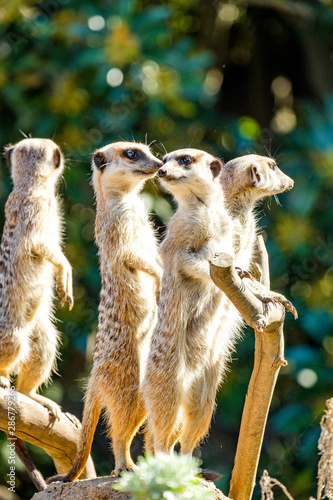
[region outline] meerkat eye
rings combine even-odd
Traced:
[[[139,155],[137,151],[135,150],[126,150],[124,153],[125,156],[130,159],[133,160],[137,159]]]
[[[187,165],[191,164],[193,160],[191,156],[186,155],[186,156],[181,157],[178,159],[178,163],[181,165]]]
[[[275,162],[270,162],[269,165],[272,170],[276,170],[277,167]]]

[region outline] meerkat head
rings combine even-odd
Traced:
[[[203,151],[195,149],[181,149],[170,153],[164,156],[163,161],[163,166],[159,169],[158,174],[160,180],[165,189],[177,197],[181,198],[187,194],[192,193],[199,197],[206,194],[214,183],[218,184],[218,177],[222,167],[222,161]]]
[[[261,199],[267,196],[275,195],[289,190],[293,188],[294,181],[279,169],[274,159],[253,154],[249,154],[232,160],[225,164],[220,177],[227,201],[232,201],[235,197],[243,192],[249,193],[250,198],[254,201]]]
[[[95,152],[92,159],[93,177],[93,183],[96,190],[100,187],[104,189],[109,189],[123,191],[129,191],[143,185],[144,181],[154,176],[162,164],[162,162],[153,156],[148,146],[140,143],[122,142],[116,142],[103,147]]]
[[[14,184],[20,183],[25,184],[33,184],[50,179],[56,182],[63,171],[64,167],[64,162],[62,154],[58,146],[52,140],[46,139],[27,138],[14,145],[9,145],[5,150],[7,162],[11,170],[11,174]]]

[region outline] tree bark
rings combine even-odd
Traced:
[[[264,304],[258,299],[245,287],[235,270],[232,257],[225,254],[216,254],[210,266],[211,276],[214,282],[227,296],[239,311],[245,320],[255,330],[255,352],[254,367],[251,377],[244,407],[230,488],[229,497],[235,500],[250,500],[253,493],[264,433],[269,409],[277,378],[280,367],[287,364],[284,358],[284,348],[283,327],[285,311],[282,305],[276,303],[276,306]],[[261,273],[261,282],[265,285],[269,284],[268,257],[263,240],[259,238],[258,243],[258,266]]]
[[[108,476],[95,479],[80,481],[76,481],[72,483],[64,483],[56,482],[48,486],[47,490],[37,493],[33,496],[32,500],[76,500],[80,499],[89,500],[131,500],[132,497],[128,493],[115,491],[112,486],[116,482],[120,479]],[[213,483],[203,481],[206,489],[212,492],[212,500],[230,500],[221,491],[217,489]]]
[[[10,410],[15,412],[15,436],[25,441],[42,448],[54,461],[56,469],[58,473],[67,473],[71,467],[76,454],[81,425],[78,419],[74,416],[68,413],[61,413],[60,419],[52,419],[47,409],[30,398],[16,391],[15,396],[15,407]],[[0,429],[8,435],[8,391],[0,387]],[[81,478],[92,478],[96,477],[96,472],[91,457],[89,458]]]

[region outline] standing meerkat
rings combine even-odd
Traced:
[[[159,171],[160,180],[165,189],[173,194],[178,206],[176,212],[170,221],[166,236],[160,248],[164,268],[157,324],[153,334],[143,389],[148,415],[148,426],[147,449],[156,452],[171,452],[178,437],[181,445],[181,452],[185,454],[191,453],[196,445],[207,433],[215,403],[216,388],[221,377],[221,363],[228,355],[230,349],[228,335],[219,327],[226,297],[211,279],[209,262],[217,251],[233,255],[232,244],[232,221],[224,206],[224,198],[219,179],[222,163],[208,153],[194,149],[184,149],[167,154]],[[182,429],[179,437],[181,422]]]
[[[75,480],[82,472],[90,451],[95,430],[101,411],[105,409],[115,460],[115,468],[112,474],[118,476],[121,471],[135,467],[130,455],[130,446],[133,438],[146,416],[139,389],[152,331],[156,322],[156,302],[159,291],[162,272],[159,262],[157,244],[143,202],[138,195],[146,180],[154,176],[162,162],[153,156],[147,146],[137,143],[117,142],[101,148],[93,155],[93,184],[96,196],[97,208],[95,227],[96,240],[99,250],[102,285],[99,308],[98,329],[95,346],[92,369],[87,386],[78,451],[71,470],[65,475],[51,477],[48,482],[59,480],[66,482]]]
[[[6,154],[13,182],[13,188],[5,207],[5,221],[0,250],[0,385],[5,388],[10,386],[9,378],[11,373],[17,373],[17,390],[33,399],[47,408],[53,416],[58,416],[60,409],[55,403],[35,392],[39,386],[49,378],[55,365],[59,334],[53,323],[54,273],[56,277],[56,288],[64,306],[67,301],[71,310],[73,303],[71,266],[61,250],[61,241],[62,223],[58,199],[55,192],[56,185],[64,169],[64,161],[59,147],[51,140],[29,138],[7,148]]]
[[[161,247],[164,268],[158,322],[153,335],[146,376],[143,386],[148,412],[147,450],[171,452],[176,441],[180,441],[182,453],[192,453],[195,447],[207,434],[215,404],[216,391],[224,373],[243,321],[237,309],[211,281],[209,269],[209,260],[216,250],[234,255],[236,265],[246,270],[252,265],[256,233],[256,227],[253,209],[259,199],[293,188],[293,181],[272,165],[273,161],[255,155],[242,163],[237,161],[232,165],[223,166],[206,153],[195,150],[180,150],[165,156],[165,165],[159,172],[162,183],[175,197],[179,205],[176,214],[170,222],[167,235]],[[255,282],[249,281],[249,288],[264,302],[279,302],[295,314],[292,304],[281,295],[270,291]],[[203,172],[201,163],[213,166],[213,178],[216,172],[224,188],[225,197],[216,192],[216,179],[210,179],[210,187],[200,177]]]
[[[253,154],[249,154],[232,160],[225,164],[220,175],[221,183],[225,197],[225,203],[232,218],[233,228],[233,244],[235,265],[244,270],[249,271],[253,265],[255,244],[257,236],[257,224],[254,210],[257,204],[266,197],[275,195],[293,189],[294,181],[279,169],[274,159]],[[269,290],[258,282],[247,280],[247,285],[259,299],[265,302],[279,302],[297,318],[296,308],[282,295]]]

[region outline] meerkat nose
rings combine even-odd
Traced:
[[[294,186],[294,181],[291,179],[290,178],[288,185],[288,189],[291,190]]]
[[[167,170],[163,168],[160,168],[158,171],[158,175],[159,177],[163,177],[167,175]]]

